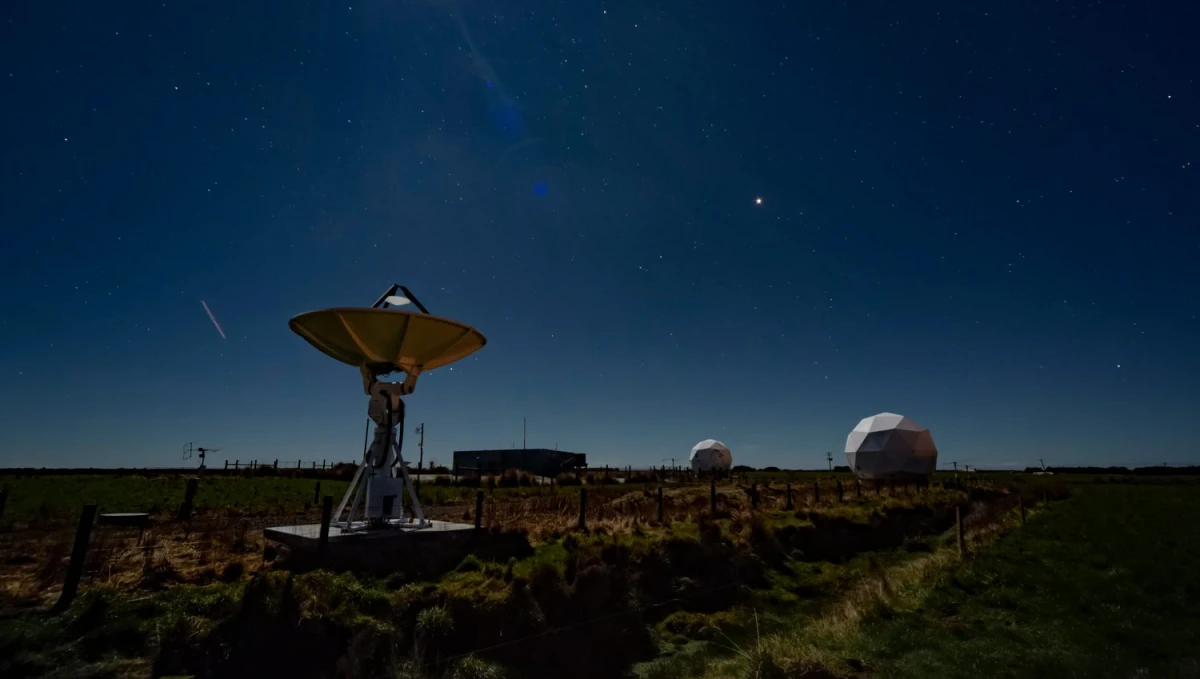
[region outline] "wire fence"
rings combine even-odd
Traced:
[[[646,484],[640,488],[610,486],[542,487],[521,495],[477,489],[475,497],[451,503],[429,503],[423,508],[427,518],[472,524],[485,529],[525,531],[534,541],[577,529],[631,530],[635,527],[697,521],[703,516],[747,518],[755,512],[804,512],[839,506],[870,506],[889,501],[923,502],[922,494],[967,488],[976,481],[964,479],[933,484],[816,480],[809,482],[766,481],[743,484],[727,481],[719,483]],[[293,511],[260,512],[256,517],[215,510],[178,511],[152,517],[148,514],[120,515],[116,524],[108,514],[99,516],[85,538],[78,581],[84,585],[114,584],[153,589],[174,582],[200,583],[221,579],[234,580],[243,572],[272,559],[279,548],[263,538],[263,527],[315,523],[321,520],[320,485],[313,486],[312,504]],[[30,554],[23,563],[23,572],[34,593],[44,595],[69,579],[73,558],[72,537],[64,524],[53,530],[30,525],[15,531],[11,522],[3,540],[13,545],[24,541]]]
[[[223,466],[223,470],[231,471],[264,469],[279,470],[304,470],[327,471],[339,464],[347,464],[344,462],[332,461],[325,459],[319,460],[298,460],[290,461],[277,459],[260,461],[256,459],[246,460],[235,459],[231,461],[226,459]]]

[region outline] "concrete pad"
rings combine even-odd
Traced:
[[[365,529],[365,522],[354,522],[352,531],[344,532],[339,526],[331,526],[329,530],[328,547],[330,552],[348,553],[362,549],[399,548],[419,545],[423,547],[433,544],[465,542],[475,530],[473,525],[427,519],[428,527],[421,528],[414,524],[396,522],[385,528]],[[316,551],[319,545],[321,524],[305,524],[264,528],[264,537],[301,551]]]

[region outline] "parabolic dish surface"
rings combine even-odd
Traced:
[[[414,368],[426,371],[447,365],[467,356],[485,346],[486,338],[474,327],[449,319],[416,312],[374,308],[353,307],[324,309],[300,314],[289,321],[290,328],[323,353],[346,364],[375,369],[398,368],[407,371]]]

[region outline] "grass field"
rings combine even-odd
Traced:
[[[97,504],[100,512],[148,512],[155,515],[175,513],[183,500],[188,479],[182,476],[155,476],[66,475],[46,476],[4,477],[0,482],[9,492],[4,518],[15,521],[46,519],[75,518],[84,504]],[[195,504],[198,512],[224,511],[284,514],[303,512],[313,504],[315,480],[305,479],[222,476],[203,479],[199,484]],[[322,494],[342,494],[347,484],[344,480],[322,480]]]
[[[920,588],[887,617],[873,618],[853,641],[853,649],[882,675],[899,677],[1058,676],[1200,676],[1200,499],[1194,486],[1111,486],[1085,488],[1074,501],[1053,507],[1032,524],[981,553],[970,565]]]
[[[159,517],[175,513],[183,500],[188,478],[184,475],[158,475],[154,476],[97,474],[66,475],[0,475],[0,487],[9,492],[2,520],[23,522],[40,519],[74,520],[84,504],[97,504],[100,512],[148,512]],[[313,511],[319,500],[314,501],[317,479],[282,476],[212,475],[201,478],[194,504],[197,513],[266,516],[279,516]],[[543,497],[552,494],[549,486],[494,487],[439,484],[426,479],[421,485],[421,502],[430,507],[472,505],[477,491],[483,489],[489,498],[510,499]],[[812,492],[813,482],[820,482],[826,494],[833,494],[837,481],[844,485],[847,495],[853,494],[853,476],[845,473],[811,472],[756,472],[740,476],[736,485],[722,480],[721,487],[765,484],[780,491],[789,481],[798,496]],[[598,483],[585,485],[596,498],[616,497],[633,490],[653,491],[659,484],[655,482],[606,484],[606,474],[594,471],[591,475]],[[349,482],[329,476],[320,480],[320,494],[340,499]],[[1001,474],[978,478],[981,483],[1011,484],[1013,475]],[[668,489],[684,485],[706,487],[706,481],[691,484],[667,483]],[[939,474],[934,482],[951,481],[953,476]],[[557,491],[569,494],[575,486],[564,486]],[[870,496],[874,489],[868,484],[862,491]],[[621,475],[614,471],[613,480]]]
[[[836,475],[759,476],[718,486],[718,511],[712,515],[707,485],[669,485],[663,495],[666,523],[658,523],[656,484],[588,485],[587,532],[577,527],[580,487],[485,489],[485,526],[524,533],[524,548],[467,559],[452,570],[423,575],[389,572],[333,572],[294,567],[268,547],[254,529],[313,506],[314,479],[211,477],[203,480],[197,502],[201,519],[187,524],[173,520],[185,479],[126,477],[9,477],[10,501],[0,528],[0,573],[8,606],[24,611],[0,623],[0,676],[115,677],[186,673],[207,676],[483,677],[574,676],[578,679],[635,674],[646,679],[741,677],[1196,676],[1200,601],[1200,487],[1194,479],[980,475],[965,489],[863,489],[862,497],[843,477],[843,498],[836,497]],[[158,511],[161,521],[140,541],[136,531],[97,530],[81,598],[65,615],[46,614],[70,541],[70,517],[85,500],[110,511]],[[475,488],[426,485],[422,492],[431,513],[456,518],[472,509]],[[959,561],[953,527],[955,507],[962,509],[971,558]],[[339,495],[345,483],[322,478],[322,494]],[[1028,524],[1018,518],[1015,490],[1025,498]],[[789,480],[795,509],[785,509]]]
[[[859,611],[804,621],[788,632],[765,636],[746,657],[712,669],[708,676],[734,676],[762,659],[790,674],[805,672],[839,676],[930,677],[1200,677],[1200,551],[1200,497],[1194,484],[1088,484],[1080,487],[1072,499],[1031,515],[1029,523],[981,549],[960,567],[934,554],[926,558],[927,577],[906,580],[911,563],[885,575],[874,595],[858,601]]]

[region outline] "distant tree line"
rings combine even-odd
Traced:
[[[789,470],[783,470],[779,467],[775,466],[768,466],[760,468],[744,465],[734,465],[731,471],[736,473],[757,472],[764,472],[799,471],[807,471],[795,469]],[[843,466],[834,466],[832,472],[850,472],[849,466],[841,465]],[[825,471],[821,469],[807,470],[808,471]]]
[[[1131,468],[1123,466],[1101,467],[1082,466],[1078,467],[1046,467],[1046,471],[1056,474],[1095,474],[1128,475],[1163,476],[1172,475],[1200,475],[1200,466],[1152,466]],[[1043,471],[1040,467],[1028,467],[1024,470],[1031,473]]]

